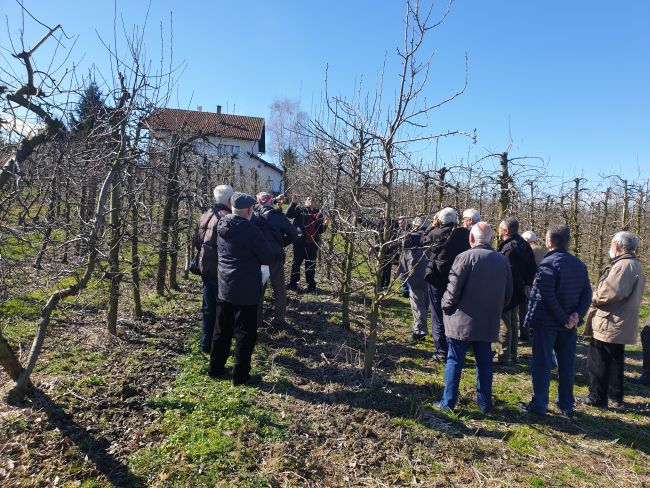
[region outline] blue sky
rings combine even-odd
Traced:
[[[547,161],[550,173],[567,179],[580,174],[594,179],[599,172],[616,173],[647,178],[650,165],[650,2],[645,0],[625,1],[575,0],[569,1],[457,0],[447,20],[429,37],[425,52],[434,54],[427,96],[432,100],[444,98],[463,84],[465,52],[469,60],[469,83],[465,94],[430,117],[430,132],[456,129],[477,130],[478,143],[470,148],[466,139],[441,142],[440,159],[451,163],[470,154],[470,159],[508,148],[512,134],[512,156],[535,155]],[[310,113],[318,107],[324,91],[325,66],[329,64],[330,92],[349,96],[360,79],[371,89],[386,55],[391,60],[402,35],[403,2],[396,0],[262,1],[152,1],[146,43],[153,60],[159,51],[161,21],[167,30],[172,16],[174,59],[187,65],[169,106],[214,110],[218,103],[232,113],[268,117],[270,105],[275,98],[300,98],[303,109]],[[113,33],[114,3],[109,1],[25,0],[25,6],[46,24],[61,23],[69,35],[79,36],[72,57],[85,70],[93,61],[106,74],[109,58],[96,33],[110,41]],[[147,2],[117,0],[116,7],[128,26],[144,22]],[[10,33],[15,40],[21,25],[20,9],[15,0],[0,0],[1,11],[7,16]],[[26,19],[26,43],[33,44],[42,34],[44,29]],[[389,62],[385,77],[388,85],[395,81],[396,67]],[[0,29],[0,46],[9,47],[5,22]],[[432,158],[431,146],[422,151],[423,160]]]

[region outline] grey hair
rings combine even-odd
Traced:
[[[226,185],[219,185],[214,188],[213,192],[214,198],[216,203],[228,206],[230,205],[230,199],[233,193],[233,189],[230,185],[224,184]]]
[[[551,244],[555,248],[561,248],[566,249],[570,242],[571,236],[570,229],[567,225],[561,224],[554,224],[549,227],[547,234],[547,239]]]
[[[446,207],[438,212],[438,217],[442,224],[457,223],[457,211],[450,207]]]
[[[532,231],[526,231],[521,234],[522,238],[528,242],[537,242],[537,238],[536,234]]]
[[[483,221],[481,221],[473,225],[470,232],[474,237],[476,243],[481,244],[490,244],[492,239],[492,235],[493,233],[492,229],[488,223]]]
[[[518,233],[519,228],[519,224],[518,220],[512,217],[506,217],[500,222],[500,227],[504,228],[508,231],[508,235],[511,236]]]
[[[427,226],[429,225],[429,221],[428,216],[423,214],[416,217],[413,221],[413,226],[416,227],[420,227]]]
[[[481,218],[480,214],[478,210],[474,208],[469,208],[464,211],[462,217],[464,218],[471,219],[471,223],[474,224],[478,223],[481,219]]]
[[[629,253],[633,253],[637,250],[639,243],[639,238],[634,234],[630,232],[626,231],[620,231],[613,237],[612,242],[616,244],[622,251]]]

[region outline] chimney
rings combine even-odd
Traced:
[[[222,105],[221,107],[221,105],[217,105],[217,109],[216,110],[217,114],[221,114]]]
[[[197,106],[197,111],[200,112],[202,112],[202,106],[200,105]]]

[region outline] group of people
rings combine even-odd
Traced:
[[[543,415],[547,412],[552,368],[557,367],[558,393],[556,402],[563,415],[571,415],[574,405],[575,356],[578,326],[585,322],[585,335],[591,337],[588,356],[589,396],[577,400],[596,407],[619,406],[623,403],[624,345],[636,343],[639,325],[639,310],[645,284],[643,269],[636,256],[639,238],[630,232],[618,232],[611,241],[610,263],[603,271],[593,291],[585,264],[567,250],[572,236],[567,225],[550,225],[543,246],[531,230],[519,235],[519,222],[513,217],[504,218],[498,226],[499,246],[493,249],[493,230],[476,209],[466,209],[459,223],[457,212],[450,207],[440,210],[431,221],[425,216],[419,216],[410,224],[404,216],[396,222],[381,265],[388,269],[387,278],[382,275],[382,285],[389,286],[391,260],[399,255],[399,277],[407,287],[413,316],[412,337],[417,342],[428,336],[429,311],[435,358],[444,363],[444,392],[438,408],[452,411],[458,400],[460,379],[468,349],[473,348],[477,375],[477,403],[484,413],[493,409],[492,386],[494,365],[518,363],[518,340],[532,340],[532,400],[520,406],[527,411]],[[307,196],[303,206],[293,200],[285,213],[281,210],[285,197],[262,192],[255,197],[234,191],[228,184],[214,188],[215,205],[201,216],[195,233],[196,266],[203,279],[203,320],[201,349],[210,354],[209,375],[217,378],[229,373],[225,365],[235,338],[233,385],[258,382],[262,377],[250,374],[251,358],[262,317],[263,280],[261,266],[268,266],[270,283],[274,293],[272,326],[284,325],[288,289],[297,291],[303,262],[308,292],[316,292],[315,269],[320,237],[327,227],[327,219]],[[644,373],[638,381],[649,382],[650,326],[641,333],[644,349]],[[285,284],[285,247],[293,244],[293,259],[289,284]],[[381,226],[381,222],[360,221],[364,225]]]
[[[493,231],[489,224],[482,221],[477,209],[466,209],[459,225],[456,210],[446,207],[435,215],[432,224],[422,215],[409,224],[404,217],[399,219],[400,236],[388,246],[391,251],[398,249],[400,254],[398,275],[407,285],[413,317],[412,336],[416,342],[428,336],[427,320],[429,308],[435,358],[445,363],[443,396],[437,406],[443,410],[453,410],[458,400],[460,378],[469,346],[473,349],[477,375],[477,404],[483,412],[493,409],[492,390],[493,366],[518,363],[518,341],[531,339],[532,343],[531,371],[533,391],[532,399],[520,406],[527,411],[542,415],[547,412],[552,368],[557,367],[558,389],[556,404],[563,415],[572,416],[574,401],[575,358],[578,326],[585,322],[584,334],[590,337],[588,357],[589,395],[577,400],[601,408],[623,406],[624,345],[636,343],[639,329],[639,311],[645,284],[643,269],[636,256],[639,238],[630,232],[618,232],[612,239],[609,252],[611,260],[592,291],[586,265],[567,250],[571,239],[570,230],[567,225],[551,225],[546,233],[545,246],[538,244],[536,235],[530,230],[519,235],[519,222],[513,217],[504,218],[498,226],[499,246],[492,248]],[[647,384],[650,348],[650,324],[641,333],[644,350],[644,373],[637,381]]]
[[[316,292],[315,270],[318,242],[327,225],[322,213],[313,205],[311,197],[307,197],[304,206],[292,201],[285,215],[279,207],[284,203],[284,194],[277,197],[263,191],[255,197],[244,193],[234,192],[230,185],[219,185],[214,190],[214,205],[201,216],[196,228],[194,242],[196,253],[193,266],[203,279],[203,290],[201,350],[210,354],[208,374],[213,377],[222,377],[231,373],[226,367],[233,339],[235,340],[232,376],[233,385],[249,384],[261,381],[261,375],[251,375],[251,358],[257,339],[257,329],[262,320],[262,301],[265,285],[262,276],[262,266],[268,266],[268,278],[274,293],[272,326],[282,326],[285,322],[287,296],[286,289],[297,289],[301,268],[304,263],[308,292]],[[285,247],[293,244],[293,259],[290,283],[286,286],[284,269],[286,257]]]

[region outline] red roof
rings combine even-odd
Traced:
[[[260,141],[260,151],[264,153],[265,123],[263,118],[220,113],[206,112],[176,109],[162,108],[155,110],[148,119],[149,129],[163,131],[171,131],[184,130],[201,132],[210,135],[226,138]]]

